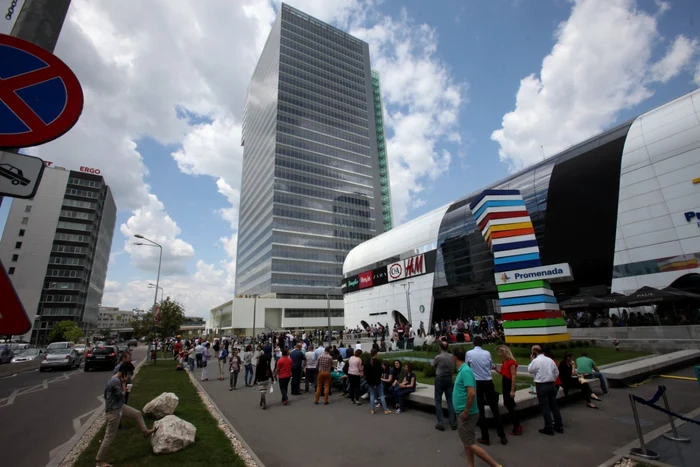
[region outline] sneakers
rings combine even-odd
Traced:
[[[402,413],[401,409],[397,409],[396,412],[396,414],[398,414]]]
[[[504,437],[500,439],[500,441],[502,445],[506,445],[508,444],[508,440],[507,437]]]
[[[517,429],[512,430],[510,434],[512,436],[517,436],[522,435],[523,430],[521,424]]]
[[[445,429],[443,425],[442,424],[438,424],[434,427],[439,431],[444,431]]]
[[[554,432],[553,430],[545,429],[538,429],[539,433],[544,434],[542,435],[554,436]]]
[[[458,429],[458,424],[454,423],[456,424],[452,424],[451,427],[451,429],[454,431]]]
[[[560,434],[564,434],[564,430],[563,427],[556,427],[555,426],[554,431]]]
[[[384,414],[387,415],[391,414],[391,411],[390,410],[386,410],[385,409]]]
[[[369,393],[364,394],[362,397],[361,395],[361,399],[364,399],[365,400],[369,398]]]
[[[373,415],[375,414],[375,410],[370,410],[370,414]]]

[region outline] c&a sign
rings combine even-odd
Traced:
[[[424,274],[427,272],[426,267],[426,262],[424,253],[416,256],[411,257],[404,260],[392,263],[388,267],[389,272],[388,277],[389,282],[412,277]]]

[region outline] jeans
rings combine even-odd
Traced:
[[[477,392],[476,396],[479,413],[479,418],[478,422],[481,432],[481,439],[489,440],[488,423],[485,413],[485,406],[488,405],[491,409],[496,424],[498,436],[502,439],[506,437],[499,411],[498,404],[498,394],[496,391],[492,380],[484,380],[480,381],[476,381],[476,388]]]
[[[324,393],[324,402],[328,403],[329,394],[332,380],[330,372],[319,372],[318,375],[318,379],[316,387],[315,402],[319,401],[322,389],[323,387]]]
[[[229,377],[230,383],[230,388],[235,388],[237,384],[237,380],[239,372],[239,370],[235,370],[230,372],[230,379]]]
[[[279,378],[279,385],[282,397],[282,401],[284,402],[288,400],[288,387],[290,382],[290,378]]]
[[[191,372],[194,371],[195,363],[195,359],[190,357],[189,359],[188,357],[188,362],[189,368]]]
[[[434,396],[437,420],[439,425],[444,425],[442,402],[443,392],[447,401],[449,422],[452,426],[456,425],[457,421],[452,400],[453,384],[451,375],[444,375],[435,377]]]
[[[246,386],[248,386],[252,385],[254,373],[253,372],[253,367],[252,363],[250,364],[246,364],[245,367],[245,373],[244,377]]]
[[[313,383],[315,388],[316,384],[317,372],[316,368],[307,368],[306,370],[305,387],[305,392],[308,393],[309,391],[309,383]]]
[[[558,408],[557,399],[557,392],[558,392],[553,383],[536,383],[536,388],[537,398],[541,409],[545,424],[544,430],[551,431],[555,428],[559,429],[563,427],[563,423],[561,415]],[[554,428],[552,425],[552,414],[554,417]]]
[[[415,388],[400,388],[397,386],[394,392],[394,396],[397,401],[399,405],[399,409],[403,412],[405,410],[404,405],[404,398],[415,391]]]
[[[605,393],[609,392],[608,391],[607,383],[605,377],[599,372],[595,372],[594,370],[594,372],[590,374],[591,375],[599,379],[601,387],[601,390]],[[589,375],[584,375],[584,376],[588,376]]]
[[[518,418],[516,410],[516,404],[514,398],[511,398],[510,394],[513,384],[512,380],[506,377],[502,377],[502,387],[503,403],[507,410],[508,410],[513,427],[513,432],[517,431],[520,426],[519,418]]]
[[[292,386],[291,391],[293,395],[296,395],[300,394],[300,387],[302,368],[300,367],[296,367],[298,368],[292,368]]]
[[[377,399],[379,400],[384,411],[388,410],[384,394],[384,386],[381,382],[375,386],[369,386],[370,402],[371,410],[374,411]]]
[[[202,365],[202,355],[200,352],[199,354],[195,354],[196,358],[196,364],[197,368],[200,368]]]

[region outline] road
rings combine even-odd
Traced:
[[[32,371],[18,374],[0,379],[0,438],[2,442],[3,465],[12,466],[45,466],[60,449],[90,417],[95,410],[102,409],[103,405],[102,395],[106,381],[112,372],[100,371],[92,371],[85,373],[81,368],[70,371],[58,371],[54,370],[46,372]],[[135,349],[133,356],[135,364],[145,357],[146,347],[142,346]]]

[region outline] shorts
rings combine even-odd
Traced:
[[[458,416],[459,423],[458,432],[460,438],[464,446],[471,446],[476,444],[476,432],[477,418],[471,414],[466,421],[462,420],[461,416]]]

